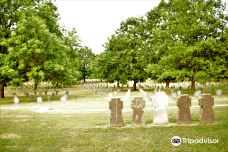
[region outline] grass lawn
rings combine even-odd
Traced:
[[[109,122],[110,114],[108,111],[83,113],[77,112],[69,112],[69,113],[55,111],[37,112],[36,109],[53,106],[56,109],[75,110],[82,108],[85,106],[97,109],[101,105],[105,105],[101,108],[108,108],[105,97],[99,97],[95,95],[85,96],[90,93],[83,89],[79,94],[77,99],[69,101],[67,104],[63,105],[56,101],[43,103],[43,105],[38,105],[35,103],[22,102],[18,107],[8,103],[8,99],[4,101],[6,104],[1,104],[0,119],[0,152],[24,152],[28,151],[35,152],[45,152],[49,151],[54,152],[67,152],[76,151],[101,152],[105,151],[116,152],[132,151],[136,152],[177,151],[186,152],[184,151],[199,152],[203,151],[220,152],[228,152],[228,106],[214,108],[216,123],[212,125],[202,125],[198,123],[199,115],[199,107],[192,107],[191,109],[193,124],[189,125],[176,125],[176,117],[177,109],[173,108],[168,108],[170,124],[162,126],[156,126],[152,125],[153,114],[152,109],[145,110],[145,125],[141,126],[131,126],[131,111],[125,111],[123,114],[126,126],[119,128],[109,128]],[[182,144],[177,147],[171,146],[170,139],[174,136],[196,139],[203,138],[219,139],[219,144]],[[80,106],[75,109],[71,106]],[[224,104],[227,104],[227,100],[225,100]]]

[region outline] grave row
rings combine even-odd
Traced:
[[[214,99],[211,94],[201,94],[201,95],[198,101],[199,101],[200,111],[199,116],[200,114],[199,119],[201,124],[211,124],[215,122],[213,109],[214,103]],[[177,123],[180,124],[191,124],[192,122],[191,114],[190,110],[191,104],[191,98],[187,95],[182,94],[178,98],[176,104],[178,108],[177,119]],[[122,102],[120,98],[114,97],[116,98],[111,98],[111,101],[109,101],[109,108],[111,112],[110,121],[110,126],[113,127],[119,127],[124,126],[124,122],[122,114],[123,104],[123,100]],[[162,101],[162,100],[166,100],[166,96],[160,96],[159,99],[154,99],[156,100],[160,100],[161,102],[158,104],[155,103],[154,108],[154,118],[153,123],[159,125],[170,123],[168,121],[168,114],[167,112],[168,104],[163,102]],[[132,124],[143,124],[144,122],[143,116],[145,105],[145,99],[142,97],[135,97],[131,102],[131,107],[133,111],[132,118]]]
[[[67,90],[64,94],[64,95],[60,97],[60,101],[61,103],[65,103],[66,102],[69,95],[69,91]],[[16,105],[20,104],[19,103],[19,99],[17,95],[15,94],[17,93],[13,93],[13,101],[15,104]],[[40,104],[43,102],[43,99],[41,95],[40,94],[37,98],[37,103]],[[52,96],[51,95],[47,95],[47,100],[50,101]],[[35,101],[34,100],[35,97],[33,96],[29,96],[31,101]]]

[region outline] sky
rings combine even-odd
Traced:
[[[108,38],[119,28],[121,22],[130,17],[137,17],[145,15],[151,9],[159,4],[160,0],[56,0],[56,5],[58,8],[58,12],[60,16],[59,24],[66,27],[69,30],[75,27],[77,31],[79,37],[82,42],[82,45],[87,46],[92,49],[95,54],[100,54],[98,53],[105,51],[102,45],[106,43]]]
[[[102,45],[106,43],[108,38],[119,28],[121,22],[125,20],[129,17],[137,17],[145,15],[148,11],[152,9],[159,4],[160,0],[56,0],[55,4],[58,8],[58,12],[60,16],[59,24],[66,27],[70,31],[74,26],[81,41],[83,46],[87,46],[92,49],[92,50],[96,55],[104,51],[104,49]],[[222,0],[227,2],[227,10],[228,8],[228,0]]]

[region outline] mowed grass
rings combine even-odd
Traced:
[[[169,110],[169,117],[170,125],[160,126],[155,126],[151,125],[153,116],[152,117],[152,112],[145,112],[145,125],[141,126],[135,126],[131,125],[131,113],[123,113],[126,126],[119,128],[109,128],[109,113],[70,114],[56,114],[38,113],[22,110],[1,110],[0,133],[0,152],[19,151],[23,152],[28,151],[41,152],[52,151],[50,152],[67,151],[86,151],[84,152],[109,151],[113,152],[122,151],[138,151],[142,152],[157,151],[207,151],[216,152],[214,151],[224,152],[228,151],[228,118],[227,120],[228,112],[227,107],[217,107],[215,109],[216,123],[212,125],[201,125],[198,121],[198,109],[192,109],[193,125],[177,125],[175,117],[176,115],[176,110]],[[194,139],[205,138],[219,139],[219,144],[183,144],[178,147],[171,146],[170,139],[176,135],[182,137],[188,137]]]
[[[131,125],[131,119],[132,113],[128,111],[123,113],[125,126],[120,128],[110,128],[109,126],[110,112],[90,113],[77,113],[49,112],[37,112],[22,107],[34,107],[42,108],[46,106],[52,106],[56,109],[74,110],[81,107],[86,109],[99,107],[104,108],[108,108],[106,98],[106,96],[96,95],[83,88],[75,88],[77,89],[70,92],[71,97],[71,101],[64,105],[60,105],[58,101],[45,101],[42,105],[29,101],[25,97],[21,97],[19,107],[15,108],[10,97],[6,98],[1,106],[6,108],[1,109],[0,114],[0,152],[55,152],[69,152],[73,151],[92,152],[104,152],[108,151],[113,152],[156,152],[179,151],[183,152],[187,151],[196,152],[206,151],[217,152],[228,152],[228,107],[214,107],[214,110],[216,122],[212,125],[203,125],[199,124],[199,108],[197,107],[191,108],[193,123],[190,125],[177,125],[176,122],[177,109],[173,108],[168,108],[170,125],[156,126],[152,125],[153,115],[152,109],[146,110],[144,115],[145,125],[139,126]],[[203,138],[219,139],[219,144],[182,144],[178,147],[171,146],[170,139],[174,136],[178,136],[186,138],[198,139]],[[225,97],[220,103],[227,104],[227,98]],[[133,92],[132,95],[137,95],[137,92]],[[77,106],[76,108],[70,107],[70,105]],[[104,104],[106,106],[100,106]]]

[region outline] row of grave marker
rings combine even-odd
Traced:
[[[91,83],[87,83],[83,84],[84,87],[92,91],[93,93],[103,95],[104,93],[109,94],[107,93],[114,92],[116,90],[118,93],[121,89],[122,90],[123,85],[119,88],[114,85],[110,85],[102,83],[95,83],[89,82]],[[149,88],[151,90],[157,91],[161,90],[161,91],[165,90],[163,86],[164,85],[159,86],[146,84],[141,85],[140,83],[139,87],[143,89],[144,87]],[[176,94],[173,89],[176,87],[174,86],[173,85],[170,89],[172,97],[177,96],[179,96],[181,94],[182,88],[183,87],[179,86],[179,89]],[[201,90],[197,90],[194,94],[194,95],[198,100],[198,98],[202,92]],[[221,96],[223,92],[220,88],[219,90],[216,91],[216,95],[219,96]],[[129,85],[127,85],[127,88],[129,88]],[[190,89],[188,92],[190,93]]]
[[[69,95],[69,91],[66,91],[63,96],[60,97],[60,101],[61,103],[65,103],[66,102]],[[15,94],[17,93],[13,93],[13,103],[14,101],[15,105],[18,105],[20,100],[19,99],[17,95]],[[40,94],[37,98],[37,103],[40,104],[43,102],[43,99],[41,95]],[[50,101],[51,96],[47,96],[48,101]],[[32,101],[34,100],[34,96],[33,95],[32,99],[30,98]]]
[[[214,102],[214,98],[209,94],[202,94],[199,99],[200,113],[199,112],[200,118],[200,123],[205,124],[211,124],[215,122],[214,114],[213,110]],[[187,95],[181,95],[177,100],[178,113],[177,116],[177,123],[180,124],[191,124],[192,122],[191,114],[190,110],[191,104],[191,98]],[[116,98],[111,98],[111,101],[109,101],[109,108],[111,112],[110,119],[110,126],[113,127],[119,127],[124,126],[124,122],[122,114],[123,104],[123,100],[122,102],[120,98],[114,97]],[[143,116],[145,104],[145,100],[141,97],[135,97],[131,102],[135,102],[135,105],[130,107],[133,109],[132,122],[134,124],[142,124],[143,122]],[[165,124],[169,123],[168,120],[167,106],[163,106],[163,107],[158,105],[154,110],[154,118],[153,123],[159,125]]]

